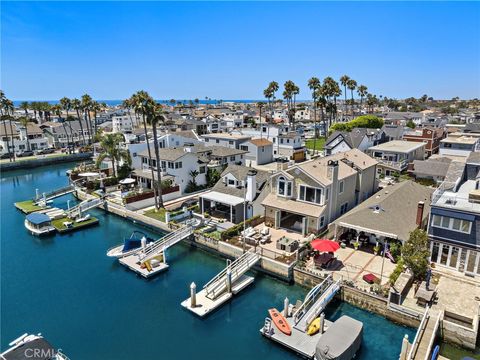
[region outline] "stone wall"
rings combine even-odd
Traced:
[[[476,344],[478,332],[479,320],[477,315],[473,320],[473,327],[471,328],[454,323],[444,319],[441,322],[441,333],[443,338],[447,341],[468,349],[474,350],[476,348]]]
[[[384,316],[386,316],[387,312],[387,299],[353,288],[346,286],[342,286],[340,293],[340,299],[362,309]]]
[[[92,158],[92,153],[78,153],[76,154],[67,154],[63,156],[55,156],[25,160],[18,160],[14,162],[6,162],[0,163],[0,171],[9,171],[22,169],[26,169],[44,166],[61,163],[81,161],[87,160]]]

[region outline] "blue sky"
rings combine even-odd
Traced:
[[[393,2],[308,2],[302,3],[276,2],[176,2],[7,2],[1,1],[1,87],[9,98],[34,100],[81,96],[85,91],[97,99],[123,99],[140,89],[148,90],[157,99],[188,99],[209,97],[213,99],[258,99],[263,97],[263,90],[270,81],[275,80],[281,84],[290,78],[301,87],[300,99],[310,98],[306,83],[311,76],[337,78],[346,73],[374,93],[397,98],[427,94],[435,98],[480,97],[480,4],[475,2]]]

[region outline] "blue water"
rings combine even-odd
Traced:
[[[199,104],[216,104],[220,102],[220,101],[224,102],[245,103],[255,103],[261,101],[265,102],[267,100],[263,99],[260,100],[246,99],[220,100],[220,99],[205,100],[199,99]],[[96,100],[101,103],[105,103],[109,106],[114,106],[122,104],[123,100],[116,99],[110,100]],[[188,105],[190,101],[194,101],[194,99],[176,99],[176,101]],[[18,106],[24,101],[40,101],[38,100],[13,100],[14,106]],[[41,100],[47,102],[52,105],[58,104],[60,100]],[[169,99],[167,100],[157,99],[156,101],[161,103],[170,104]],[[307,102],[312,100],[304,100]],[[302,100],[296,100],[300,102]]]
[[[159,236],[121,218],[96,210],[92,213],[100,219],[100,225],[78,232],[39,239],[28,234],[23,225],[24,215],[14,208],[13,202],[31,198],[36,188],[43,192],[66,183],[65,171],[72,164],[63,164],[46,168],[3,173],[0,181],[1,197],[1,349],[5,348],[8,342],[25,332],[41,332],[56,346],[60,347],[73,359],[186,359],[195,357],[199,359],[297,359],[296,355],[262,337],[259,332],[269,307],[281,308],[286,295],[293,301],[306,295],[306,290],[258,274],[253,285],[206,319],[199,319],[182,308],[179,303],[188,297],[188,286],[192,280],[201,286],[223,268],[225,261],[180,243],[168,251],[170,270],[147,282],[105,256],[105,251],[136,229]],[[402,337],[406,333],[413,337],[413,330],[389,322],[383,318],[339,302],[331,304],[326,318],[335,319],[345,313],[365,323],[363,348],[358,359],[397,359]],[[67,199],[74,199],[67,196],[55,201],[55,206],[66,207]]]

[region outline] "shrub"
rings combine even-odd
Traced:
[[[420,279],[425,278],[429,263],[429,258],[430,254],[428,246],[428,239],[427,235],[425,231],[420,229],[416,229],[410,233],[410,237],[405,243],[402,249],[402,257],[404,261],[407,268],[411,270],[413,274],[415,279]]]
[[[403,259],[400,259],[397,264],[395,268],[391,274],[390,273],[389,280],[390,284],[393,286],[400,275],[403,272],[404,268],[404,263]]]

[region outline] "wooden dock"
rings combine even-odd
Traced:
[[[181,305],[185,308],[191,311],[196,315],[203,317],[209,314],[217,309],[232,298],[234,294],[237,294],[249,285],[253,283],[254,279],[253,277],[245,275],[241,275],[243,276],[232,285],[232,292],[226,292],[219,296],[213,299],[208,297],[207,291],[205,289],[196,294],[196,306],[194,307],[191,306],[191,299],[190,297],[182,302]]]
[[[119,259],[119,262],[123,265],[127,267],[135,272],[145,278],[149,278],[155,275],[168,269],[169,265],[164,262],[163,263],[163,259],[156,259],[160,262],[156,265],[152,265],[149,270],[147,266],[142,266],[142,262],[141,262],[136,254],[128,256]]]

